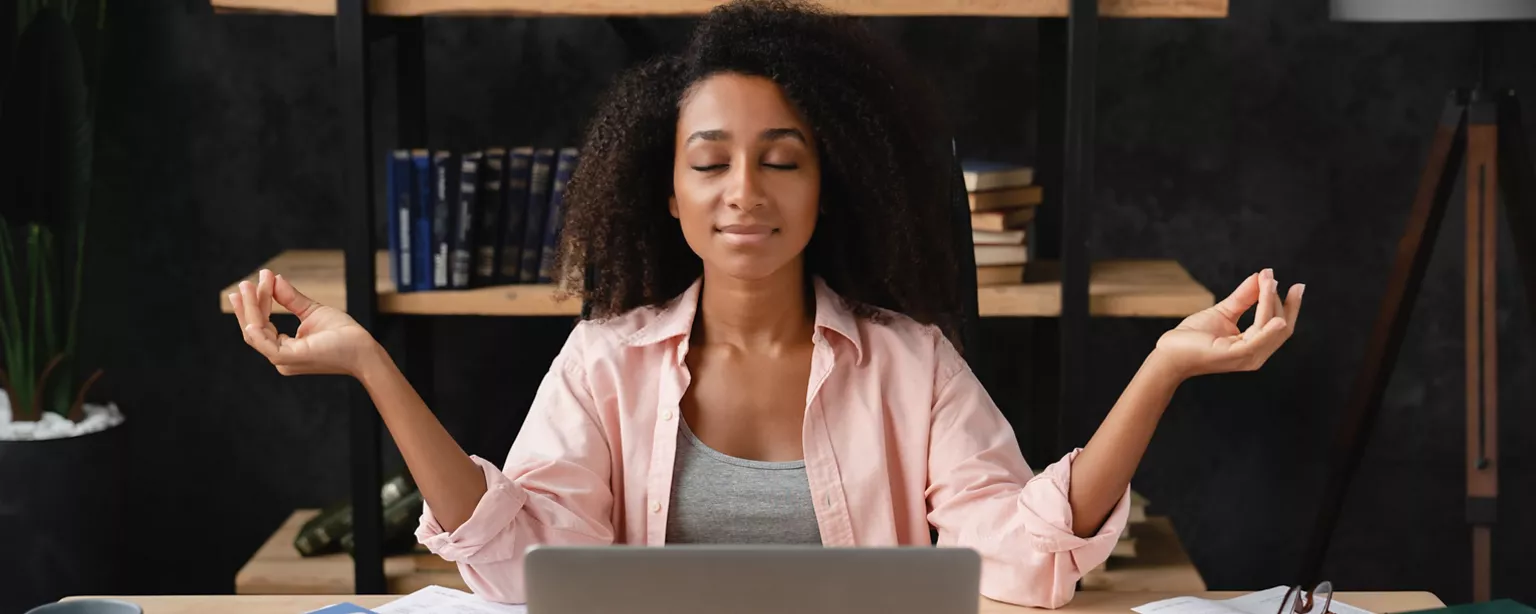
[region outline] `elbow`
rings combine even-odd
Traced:
[[[1077,583],[1083,576],[1071,551],[1050,553],[1032,549],[1022,556],[998,557],[984,557],[980,582],[981,595],[992,600],[1032,608],[1055,609],[1068,605],[1075,595]]]

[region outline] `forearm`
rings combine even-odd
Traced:
[[[468,520],[486,491],[485,475],[450,435],[381,347],[369,352],[357,376],[373,401],[424,498],[443,530],[452,532]]]
[[[1069,497],[1073,518],[1073,529],[1076,536],[1087,537],[1096,534],[1116,504],[1124,494],[1163,413],[1184,377],[1155,351],[1145,361],[1088,443],[1073,461]]]

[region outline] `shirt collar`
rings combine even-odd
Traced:
[[[702,278],[698,278],[681,294],[661,306],[658,317],[625,339],[627,344],[633,346],[650,345],[681,336],[686,337],[690,334],[696,313],[702,285]],[[835,292],[819,276],[813,278],[815,309],[814,333],[819,343],[823,331],[830,330],[845,338],[852,344],[856,354],[856,363],[862,363],[864,355],[856,316],[847,308],[840,296]],[[683,359],[680,351],[679,360]]]

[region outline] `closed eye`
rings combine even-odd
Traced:
[[[727,164],[713,164],[715,165],[691,166],[692,169],[699,172],[711,172],[725,169],[730,166]],[[796,164],[792,163],[784,164],[776,164],[764,163],[763,165],[769,168],[780,170],[795,170],[800,167]]]

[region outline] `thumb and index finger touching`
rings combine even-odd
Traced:
[[[278,273],[275,277],[273,288],[273,298],[286,309],[297,316],[302,320],[309,315],[318,304],[314,301],[300,292],[282,275]]]
[[[239,290],[229,296],[233,309],[248,342],[271,359],[281,351],[284,335],[278,335],[270,320],[272,302],[275,302],[302,320],[312,313],[319,304],[301,293],[282,275],[264,269],[259,272],[255,282],[244,281],[239,284]]]

